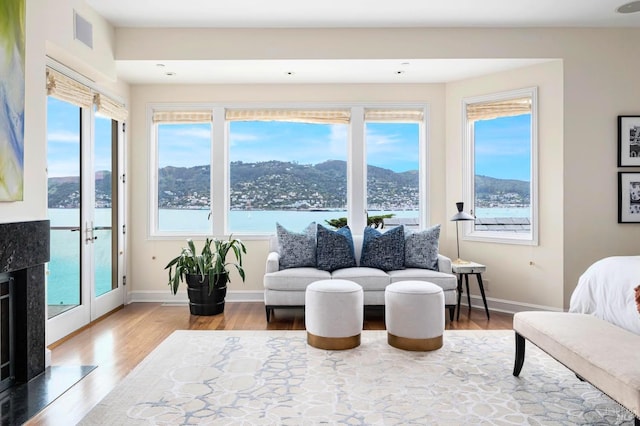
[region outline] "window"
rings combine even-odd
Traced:
[[[412,110],[368,109],[365,112],[365,126],[367,177],[367,211],[369,220],[384,218],[384,224],[403,224],[411,228],[420,228],[420,161],[422,157],[420,154],[422,127],[424,113],[422,109]]]
[[[152,216],[153,229],[160,234],[209,234],[211,230],[210,212],[211,208],[211,172],[212,116],[210,111],[157,111],[152,114],[156,139],[155,145],[157,162],[154,172],[155,196],[154,209]]]
[[[537,244],[537,204],[536,181],[537,176],[536,97],[537,92],[535,87],[498,94],[468,99],[463,102],[465,114],[465,189],[464,193],[465,203],[476,219],[465,228],[465,236],[469,239],[489,239],[499,242]]]
[[[272,234],[277,221],[291,230],[301,230],[313,221],[324,225],[335,220],[348,220],[355,233],[361,233],[366,220],[366,209],[372,215],[387,213],[417,226],[422,223],[426,204],[424,170],[426,147],[424,134],[425,106],[393,109],[356,106],[283,108],[275,106],[258,109],[219,105],[201,106],[199,111],[172,110],[169,106],[150,107],[151,151],[156,164],[151,167],[152,197],[151,236],[164,236],[242,234]]]
[[[300,230],[313,221],[324,225],[329,220],[347,216],[347,161],[348,111],[266,110],[230,110],[226,112],[229,125],[229,174],[230,180],[228,218],[228,231],[232,233],[270,233],[274,231],[276,221],[288,228]]]

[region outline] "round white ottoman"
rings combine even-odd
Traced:
[[[307,286],[305,296],[305,324],[307,332],[307,343],[316,348],[332,350],[341,350],[354,348],[360,345],[361,334],[363,323],[363,291],[361,286],[349,280],[332,279],[316,281]]]
[[[443,333],[445,325],[444,308],[444,297],[442,288],[432,283],[421,281],[403,281],[389,284],[385,290],[385,321],[388,339],[388,343],[392,346],[401,349],[415,351],[428,351],[438,349],[443,346]]]

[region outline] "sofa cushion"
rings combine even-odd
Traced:
[[[343,227],[334,232],[319,224],[317,226],[317,239],[316,256],[317,268],[329,272],[342,268],[354,267],[356,264],[353,242],[351,232],[348,226]]]
[[[346,268],[333,271],[331,275],[332,279],[342,279],[352,281],[362,286],[365,292],[372,290],[384,290],[390,282],[389,274],[379,269],[364,267],[354,267],[352,268]]]
[[[439,238],[440,230],[440,226],[439,224],[417,233],[410,230],[405,230],[405,253],[404,266],[407,268],[420,268],[429,269],[437,271],[438,267]]]
[[[280,255],[279,262],[279,269],[285,269],[303,267],[316,267],[316,223],[313,222],[300,233],[290,231],[286,229],[278,223],[276,223],[277,236],[278,240],[278,250]]]
[[[390,283],[401,281],[411,280],[416,281],[425,281],[433,283],[439,286],[445,291],[457,289],[457,279],[455,275],[440,272],[427,269],[415,268],[406,268],[408,269],[393,271],[388,271],[387,273],[390,277]]]
[[[385,271],[404,269],[404,259],[405,255],[404,244],[405,240],[404,235],[404,226],[399,226],[386,232],[382,233],[371,227],[366,227],[364,231],[362,253],[360,261],[360,266],[376,268]]]
[[[305,267],[303,268],[295,268],[282,270],[264,275],[263,284],[266,289],[286,291],[286,290],[297,291],[304,291],[309,284],[318,280],[331,279],[331,275],[329,272],[320,270],[315,268]]]

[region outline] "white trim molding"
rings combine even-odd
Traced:
[[[462,116],[463,158],[463,200],[468,209],[475,209],[475,196],[474,192],[475,178],[475,145],[472,122],[467,118],[467,111],[468,105],[480,103],[500,102],[506,100],[527,97],[531,98],[530,158],[530,232],[517,233],[513,232],[487,231],[476,230],[472,221],[462,223],[462,239],[469,241],[480,241],[484,242],[529,245],[538,245],[538,152],[538,117],[537,86],[462,99]]]
[[[186,291],[178,292],[175,296],[169,291],[153,291],[143,290],[141,291],[133,291],[128,294],[127,303],[148,302],[171,304],[188,304],[188,299]],[[239,290],[237,291],[228,291],[224,302],[264,302],[264,292],[261,290]]]

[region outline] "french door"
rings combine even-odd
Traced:
[[[51,257],[47,271],[47,303],[48,307],[47,344],[53,343],[116,308],[124,303],[123,278],[124,273],[123,182],[123,125],[114,120],[97,114],[93,108],[80,107],[50,96],[48,100],[47,124],[48,142],[48,210],[51,223]]]

